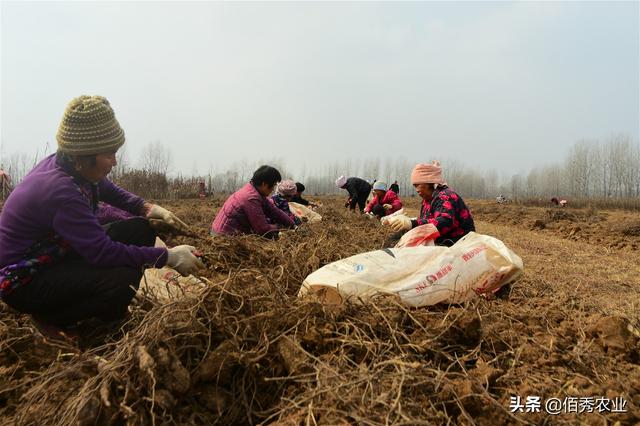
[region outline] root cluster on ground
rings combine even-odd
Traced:
[[[549,282],[542,273],[527,272],[514,285],[507,300],[476,299],[466,304],[413,309],[400,305],[395,297],[381,296],[369,303],[328,306],[312,299],[299,299],[296,295],[304,278],[319,267],[360,252],[382,248],[389,232],[377,222],[339,208],[338,200],[326,199],[320,212],[325,217],[321,223],[305,225],[295,232],[284,232],[276,242],[254,236],[210,238],[206,231],[219,201],[187,201],[173,208],[186,221],[201,229],[196,237],[178,237],[170,243],[190,243],[205,253],[207,290],[165,304],[140,294],[132,304],[130,318],[113,331],[91,333],[81,350],[51,346],[39,341],[25,316],[18,315],[3,304],[0,313],[0,418],[9,423],[22,424],[319,424],[428,424],[601,423],[605,421],[629,424],[640,421],[640,300],[628,310],[612,316],[592,306],[577,303],[576,290]],[[626,413],[588,413],[554,416],[544,413],[511,413],[510,397],[530,395],[542,397],[591,396],[626,397]]]

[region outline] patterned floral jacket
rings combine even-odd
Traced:
[[[413,227],[429,223],[433,224],[438,230],[441,236],[436,240],[436,244],[445,245],[449,246],[456,242],[469,232],[475,231],[475,227],[473,219],[470,212],[462,199],[458,194],[445,185],[439,187],[434,191],[433,196],[430,202],[423,201],[419,217],[412,221]]]
[[[301,225],[301,220],[291,212],[290,207],[288,202],[285,198],[278,194],[272,196],[272,200],[277,208],[281,209],[285,213],[294,221],[295,225]]]

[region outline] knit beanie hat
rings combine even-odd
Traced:
[[[114,111],[105,97],[97,96],[87,96],[83,95],[72,100],[67,106],[56,136],[59,150],[72,155],[90,155],[111,152],[115,151],[124,144],[125,138],[123,131],[115,117]]]
[[[378,190],[387,191],[387,184],[384,182],[380,181],[376,181],[373,185],[373,190]]]
[[[297,191],[297,189],[294,181],[290,180],[283,180],[278,184],[277,189],[277,193],[283,196],[294,196]]]

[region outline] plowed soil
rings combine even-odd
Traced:
[[[0,304],[0,421],[4,424],[408,424],[637,424],[640,420],[640,213],[527,207],[468,200],[478,232],[495,236],[523,258],[526,271],[502,298],[476,299],[466,304],[410,309],[398,304],[395,298],[382,296],[367,305],[325,306],[317,301],[295,297],[302,282],[310,272],[335,260],[382,247],[390,231],[376,222],[346,211],[338,198],[324,197],[319,211],[324,221],[284,233],[276,242],[253,236],[210,238],[208,228],[223,199],[190,200],[163,203],[196,229],[194,237],[167,238],[169,244],[190,243],[204,251],[206,291],[167,303],[139,294],[132,304],[128,321],[104,330],[89,324],[80,348],[48,345],[35,333],[28,318]],[[545,412],[544,400],[574,398],[622,398],[627,402],[620,413],[584,408],[555,415]],[[538,412],[511,412],[511,399],[539,396],[544,404]],[[415,197],[405,200],[409,211],[415,213],[419,205]]]

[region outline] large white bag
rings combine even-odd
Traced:
[[[158,269],[154,268],[145,269],[143,277],[141,279],[138,293],[142,296],[150,298],[159,302],[165,303],[189,297],[198,297],[207,287],[206,283],[201,279],[193,275],[185,277],[172,268],[166,266]]]
[[[340,302],[346,299],[365,302],[372,296],[379,293],[396,294],[404,304],[413,307],[427,306],[443,302],[456,303],[466,301],[477,295],[491,293],[519,276],[523,269],[522,260],[499,240],[492,237],[471,232],[450,248],[435,246],[424,246],[384,249],[357,255],[332,263],[321,268],[307,276],[298,294],[300,297],[310,293],[320,294],[324,300],[331,303]]]
[[[190,296],[198,297],[206,288],[207,286],[203,280],[193,275],[184,277],[174,269],[168,266],[160,268],[149,268],[145,269],[139,285],[138,294],[142,297],[147,297],[162,303],[166,303]],[[164,241],[156,237],[154,247],[167,247]]]
[[[309,223],[313,223],[320,222],[322,218],[322,216],[316,212],[305,206],[298,203],[293,202],[289,202],[289,206],[292,213],[296,216],[302,220],[306,218]]]

